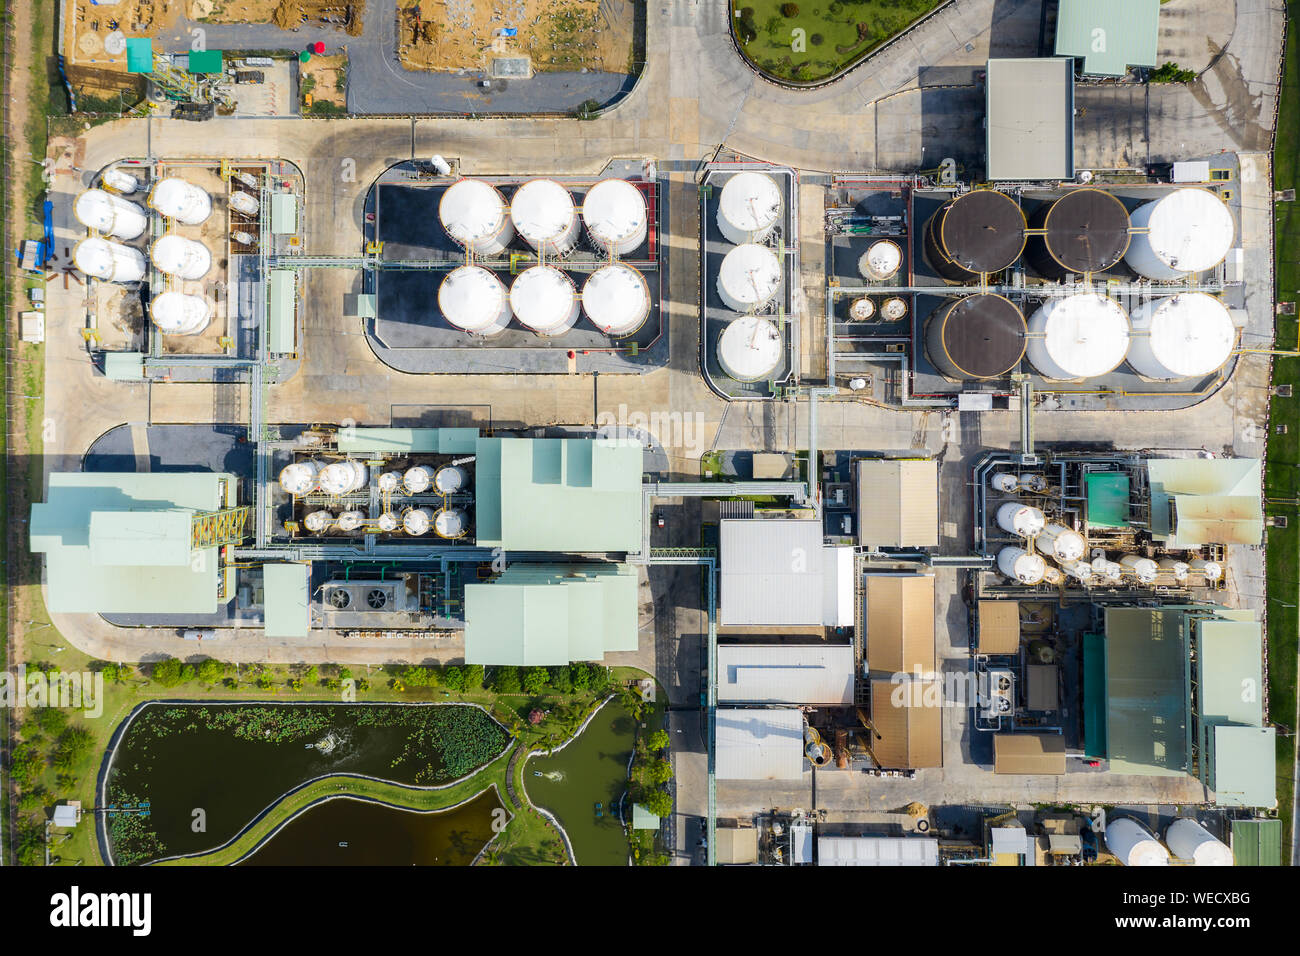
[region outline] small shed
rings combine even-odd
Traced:
[[[1019,601],[997,600],[979,600],[978,605],[978,638],[977,649],[978,653],[988,655],[1014,655],[1019,651],[1020,643]]]
[[[1036,774],[1059,775],[1066,773],[1066,755],[1064,739],[1060,734],[1007,734],[994,734],[994,773],[999,774]]]

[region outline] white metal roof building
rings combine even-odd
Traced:
[[[774,709],[720,709],[716,712],[715,765],[717,778],[723,780],[796,780],[801,778],[804,770],[802,713],[796,708]]]
[[[1074,105],[1073,62],[1067,59],[1041,58],[990,59],[987,63],[986,101],[987,175],[990,180],[1065,180],[1074,177]]]
[[[827,705],[832,706],[851,706],[853,702],[854,648],[850,645],[722,645],[717,651],[717,692],[720,703]]]
[[[819,626],[825,623],[826,595],[823,577],[824,553],[821,522],[815,519],[746,519],[722,519],[720,526],[720,560],[721,568],[719,622],[722,626]]]
[[[817,844],[818,866],[939,866],[939,848],[937,839],[916,837],[819,837]]]

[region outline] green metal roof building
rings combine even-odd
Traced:
[[[472,427],[448,428],[409,428],[351,427],[339,430],[337,441],[338,451],[350,455],[395,454],[424,454],[474,455],[480,431]]]
[[[48,609],[54,613],[213,614],[231,594],[216,546],[191,551],[191,524],[195,513],[216,511],[234,502],[236,479],[227,473],[55,473],[50,476],[47,501],[32,505],[30,525],[31,551],[44,554]]]
[[[1190,548],[1212,543],[1259,545],[1265,532],[1262,499],[1262,465],[1259,459],[1230,458],[1149,459],[1145,462],[1150,493],[1150,533],[1169,548]]]
[[[1060,0],[1057,19],[1055,53],[1059,56],[1070,56],[1082,60],[1082,74],[1096,76],[1123,76],[1130,66],[1156,67],[1159,24],[1160,0]]]
[[[1214,791],[1216,804],[1229,806],[1272,807],[1276,802],[1276,730],[1264,726],[1263,697],[1263,644],[1261,624],[1254,621],[1208,619],[1195,622],[1197,658],[1197,695],[1196,719],[1201,758],[1199,762],[1200,778]]]
[[[607,651],[635,651],[638,643],[638,573],[632,566],[611,564],[565,565],[548,564],[516,565],[492,582],[465,586],[465,660],[469,664],[551,666],[578,661],[599,661]]]
[[[1235,866],[1282,866],[1282,824],[1281,820],[1257,819],[1253,820],[1237,820],[1232,822],[1231,843]]]
[[[1090,527],[1110,529],[1122,529],[1129,526],[1129,494],[1130,482],[1127,474],[1120,471],[1088,473],[1084,478],[1087,505],[1086,520]]]

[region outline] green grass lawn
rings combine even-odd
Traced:
[[[945,0],[769,0],[732,0],[731,27],[747,59],[759,70],[779,80],[814,84],[837,75],[925,14],[941,5]]]

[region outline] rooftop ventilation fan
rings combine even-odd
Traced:
[[[387,596],[384,590],[376,588],[371,590],[367,593],[366,600],[369,607],[376,610],[381,609],[387,604]]]
[[[351,601],[351,597],[349,593],[342,589],[333,589],[328,596],[328,602],[334,609],[343,609],[349,606]]]

